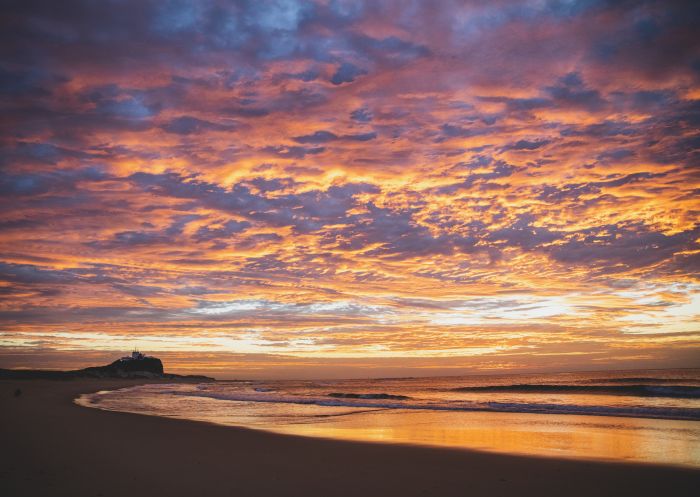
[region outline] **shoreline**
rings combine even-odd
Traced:
[[[700,470],[700,462],[697,457],[697,438],[700,433],[700,421],[641,416],[610,416],[562,412],[541,414],[530,411],[496,411],[379,404],[326,404],[323,394],[312,402],[307,398],[299,402],[283,397],[277,402],[270,399],[253,402],[255,414],[247,412],[251,394],[200,395],[197,384],[182,383],[166,385],[141,385],[148,388],[157,387],[156,395],[145,393],[152,398],[139,408],[128,401],[112,400],[112,394],[119,391],[106,391],[81,395],[75,402],[82,406],[116,412],[126,412],[209,423],[219,426],[230,426],[287,435],[348,441],[450,449],[547,458],[610,462],[625,462],[688,468]],[[181,407],[172,395],[159,395],[175,389],[184,394],[182,388],[198,388],[191,393],[206,400],[243,400],[245,405],[219,407],[206,401],[202,406]],[[288,423],[284,411],[291,405],[292,410],[314,407],[323,422],[317,423],[313,411],[307,411],[302,422]],[[334,412],[344,408],[353,407],[351,412]],[[166,399],[166,405],[159,406],[161,399]],[[137,386],[126,389],[141,389]]]
[[[581,495],[693,495],[700,484],[700,470],[676,466],[504,454],[492,452],[397,443],[361,442],[280,434],[262,430],[82,407],[73,401],[82,394],[150,383],[174,383],[170,380],[77,379],[65,381],[35,380],[0,380],[0,422],[3,444],[0,460],[0,494],[16,496],[63,495],[137,496],[158,493],[164,495],[339,495],[466,495]],[[12,395],[16,388],[23,389],[20,398]]]

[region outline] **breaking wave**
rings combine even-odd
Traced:
[[[523,393],[571,393],[613,395],[625,395],[645,397],[691,398],[689,399],[700,398],[700,387],[694,386],[666,385],[568,385],[546,384],[516,384],[511,385],[468,386],[450,389],[456,392],[500,392]]]
[[[357,399],[380,400],[409,400],[410,397],[402,395],[394,395],[385,393],[369,394],[343,393],[339,393],[335,392],[328,394],[328,397],[338,398]]]
[[[700,408],[638,406],[612,406],[545,403],[506,402],[491,401],[487,402],[446,400],[424,402],[404,396],[381,393],[375,394],[329,394],[323,397],[287,395],[273,395],[249,392],[221,393],[194,391],[188,392],[170,391],[165,393],[190,397],[203,397],[226,401],[313,405],[331,407],[424,410],[443,411],[527,413],[630,417],[659,419],[700,420]]]

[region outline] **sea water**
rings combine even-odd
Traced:
[[[300,435],[366,441],[416,444],[491,451],[528,455],[634,461],[700,467],[700,369],[569,373],[526,375],[485,375],[417,378],[302,381],[285,380],[263,381],[222,381],[198,384],[153,384],[83,395],[77,402],[88,407],[202,421]]]

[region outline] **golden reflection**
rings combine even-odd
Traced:
[[[333,417],[321,423],[263,426],[271,431],[290,434],[361,441],[376,441],[430,445],[528,455],[639,461],[700,467],[700,426],[698,422],[629,418],[604,418],[592,416],[477,412],[467,413],[399,411],[391,412],[382,411]],[[662,429],[664,437],[658,436]]]

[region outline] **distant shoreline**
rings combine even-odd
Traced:
[[[294,376],[281,378],[275,376],[267,377],[255,377],[237,376],[233,378],[216,378],[203,375],[182,375],[166,372],[164,377],[179,378],[203,378],[208,381],[227,382],[266,381],[278,381],[282,380],[297,381],[333,381],[356,380],[391,380],[414,379],[431,379],[466,377],[470,378],[489,377],[513,376],[554,375],[562,375],[582,373],[610,373],[672,371],[700,371],[699,367],[669,367],[665,368],[581,369],[547,371],[537,370],[533,371],[499,372],[480,372],[418,376],[414,375],[376,376],[322,377],[308,376],[298,377]],[[0,380],[7,379],[64,379],[65,375],[75,378],[96,376],[81,376],[72,374],[89,368],[76,370],[32,369],[20,367],[13,368],[0,368]],[[139,379],[150,379],[147,375]]]
[[[142,372],[138,372],[121,376],[117,374],[113,375],[99,373],[90,371],[99,368],[88,368],[81,370],[70,370],[66,371],[54,370],[36,370],[4,369],[0,368],[0,380],[68,380],[90,378],[105,378],[128,379],[140,380],[159,379],[189,380],[206,382],[217,381],[213,378],[202,375],[181,375],[169,373],[157,374]]]
[[[201,375],[180,375],[165,372],[162,361],[156,357],[150,356],[135,350],[130,355],[121,357],[106,365],[100,366],[93,366],[75,370],[43,370],[21,369],[0,369],[0,379],[24,380],[31,379],[54,380],[63,380],[81,378],[112,378],[123,379],[127,378],[138,379],[163,379],[176,380],[183,379],[200,381],[205,382],[216,381],[212,378]]]

